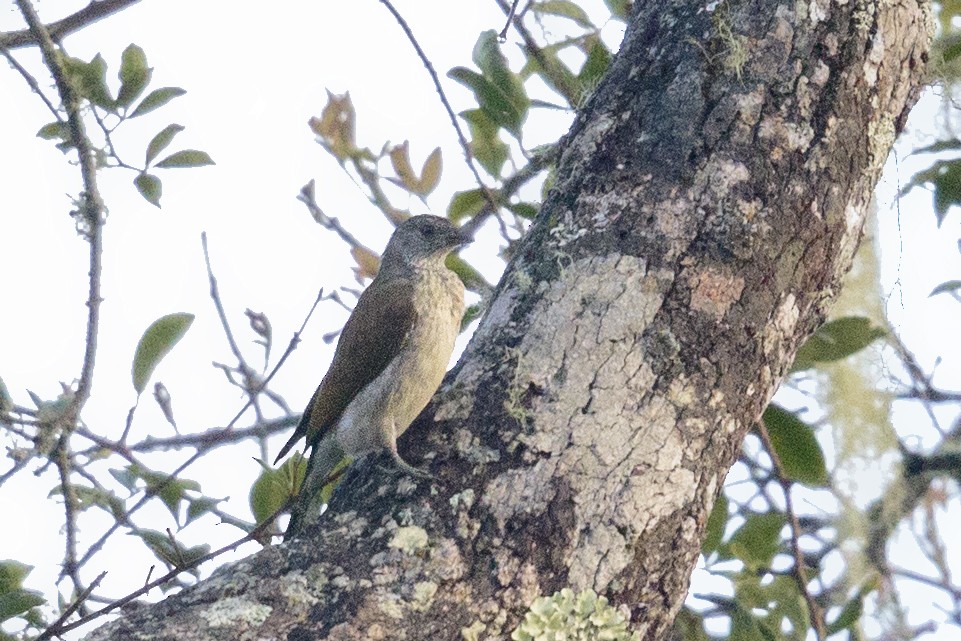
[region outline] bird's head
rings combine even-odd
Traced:
[[[457,247],[472,242],[471,238],[447,219],[432,215],[418,215],[410,218],[399,225],[393,233],[383,254],[382,267],[394,263],[406,265],[415,265],[433,262],[443,262],[449,252]]]

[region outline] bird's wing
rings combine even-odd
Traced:
[[[378,376],[400,351],[416,318],[416,311],[413,304],[413,282],[404,278],[394,278],[389,280],[373,283],[363,292],[342,331],[330,368],[315,392],[291,438],[280,451],[277,460],[286,454],[302,437],[306,436],[307,444],[312,446],[325,436],[357,393]]]

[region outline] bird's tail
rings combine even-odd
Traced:
[[[306,473],[299,492],[291,509],[291,516],[284,538],[286,542],[299,534],[308,526],[317,521],[322,507],[329,499],[330,491],[327,487],[337,480],[347,462],[345,455],[333,435],[329,435],[313,447],[308,461]]]

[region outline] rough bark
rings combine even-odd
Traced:
[[[644,639],[662,639],[685,596],[706,518],[745,434],[770,399],[801,341],[820,323],[859,240],[867,205],[889,149],[920,89],[930,30],[927,4],[914,0],[833,3],[820,0],[778,5],[762,0],[716,3],[638,2],[620,53],[567,136],[555,186],[532,230],[510,265],[462,361],[429,409],[401,441],[403,456],[437,474],[431,482],[386,474],[376,461],[362,462],[347,474],[319,528],[303,540],[266,549],[160,604],[128,614],[92,635],[93,639],[507,639],[534,598],[560,590],[592,588],[625,609]]]

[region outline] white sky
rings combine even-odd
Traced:
[[[135,398],[130,381],[130,362],[140,334],[157,317],[180,310],[198,315],[193,327],[153,375],[169,388],[181,431],[192,432],[227,423],[243,402],[210,361],[233,362],[209,298],[200,244],[200,231],[208,232],[212,261],[230,321],[252,365],[263,360],[243,317],[245,307],[266,313],[273,324],[275,357],[280,354],[321,288],[352,283],[349,253],[331,234],[318,226],[295,198],[301,185],[316,178],[318,203],[374,249],[381,249],[390,231],[357,188],[315,142],[305,123],[326,103],[326,91],[350,91],[358,115],[358,142],[377,151],[383,142],[409,139],[415,168],[439,144],[444,152],[444,176],[427,209],[416,199],[396,204],[443,215],[451,192],[473,185],[450,125],[428,77],[396,23],[378,2],[209,3],[184,0],[146,0],[65,40],[69,54],[88,60],[99,51],[109,63],[108,79],[115,80],[121,51],[130,41],[142,46],[154,71],[151,87],[180,86],[189,92],[158,111],[120,128],[115,140],[122,155],[138,162],[150,137],[171,122],[187,126],[168,149],[197,148],[209,152],[218,165],[199,169],[158,171],[165,185],[162,211],[144,202],[130,184],[134,174],[121,170],[101,172],[101,184],[110,212],[105,234],[103,318],[93,396],[83,415],[90,429],[115,439]],[[80,374],[85,318],[87,246],[74,232],[68,195],[79,191],[78,172],[53,145],[34,136],[51,117],[16,72],[3,63],[0,68],[0,206],[4,225],[0,250],[6,308],[0,316],[0,373],[17,402],[27,404],[26,388],[48,399]],[[936,230],[928,194],[918,191],[901,201],[900,225],[890,208],[899,180],[893,170],[886,174],[880,194],[884,284],[892,316],[926,367],[945,351],[936,337],[957,336],[957,305],[945,297],[925,298],[933,286],[961,272],[956,245],[959,218],[955,212]],[[56,480],[49,471],[38,479],[23,474],[0,489],[0,515],[20,514],[15,528],[0,528],[0,556],[36,564],[28,586],[47,591],[59,571],[61,508],[45,496]],[[454,65],[470,66],[470,54],[480,30],[501,28],[504,18],[492,1],[447,2],[396,1],[441,76]],[[320,337],[340,327],[347,315],[333,303],[320,306],[298,349],[272,385],[299,412],[325,370],[332,350]],[[226,509],[247,519],[246,492],[258,471],[256,447],[219,449],[185,475],[200,481],[206,494],[233,498]],[[110,571],[99,592],[118,597],[142,582],[152,561],[133,537],[121,535],[84,574],[88,581],[103,568]],[[174,435],[147,392],[139,408],[132,438]],[[184,542],[217,545],[236,539],[240,532],[226,525],[187,529]],[[535,145],[565,130],[569,114],[535,112],[546,119],[527,142]],[[36,6],[48,22],[87,3],[45,1]],[[19,13],[10,2],[0,12],[0,31],[23,28]],[[159,529],[169,522],[164,509],[142,510],[138,523]],[[82,540],[97,539],[109,521],[86,517]],[[467,92],[444,80],[456,111],[468,107]],[[17,50],[13,54],[40,77],[36,50]],[[169,470],[190,454],[182,451],[149,460]],[[957,353],[939,369],[957,376]],[[499,261],[484,262],[489,279],[496,280]],[[473,256],[492,251],[482,237]],[[900,168],[900,182],[911,176],[905,161]]]

